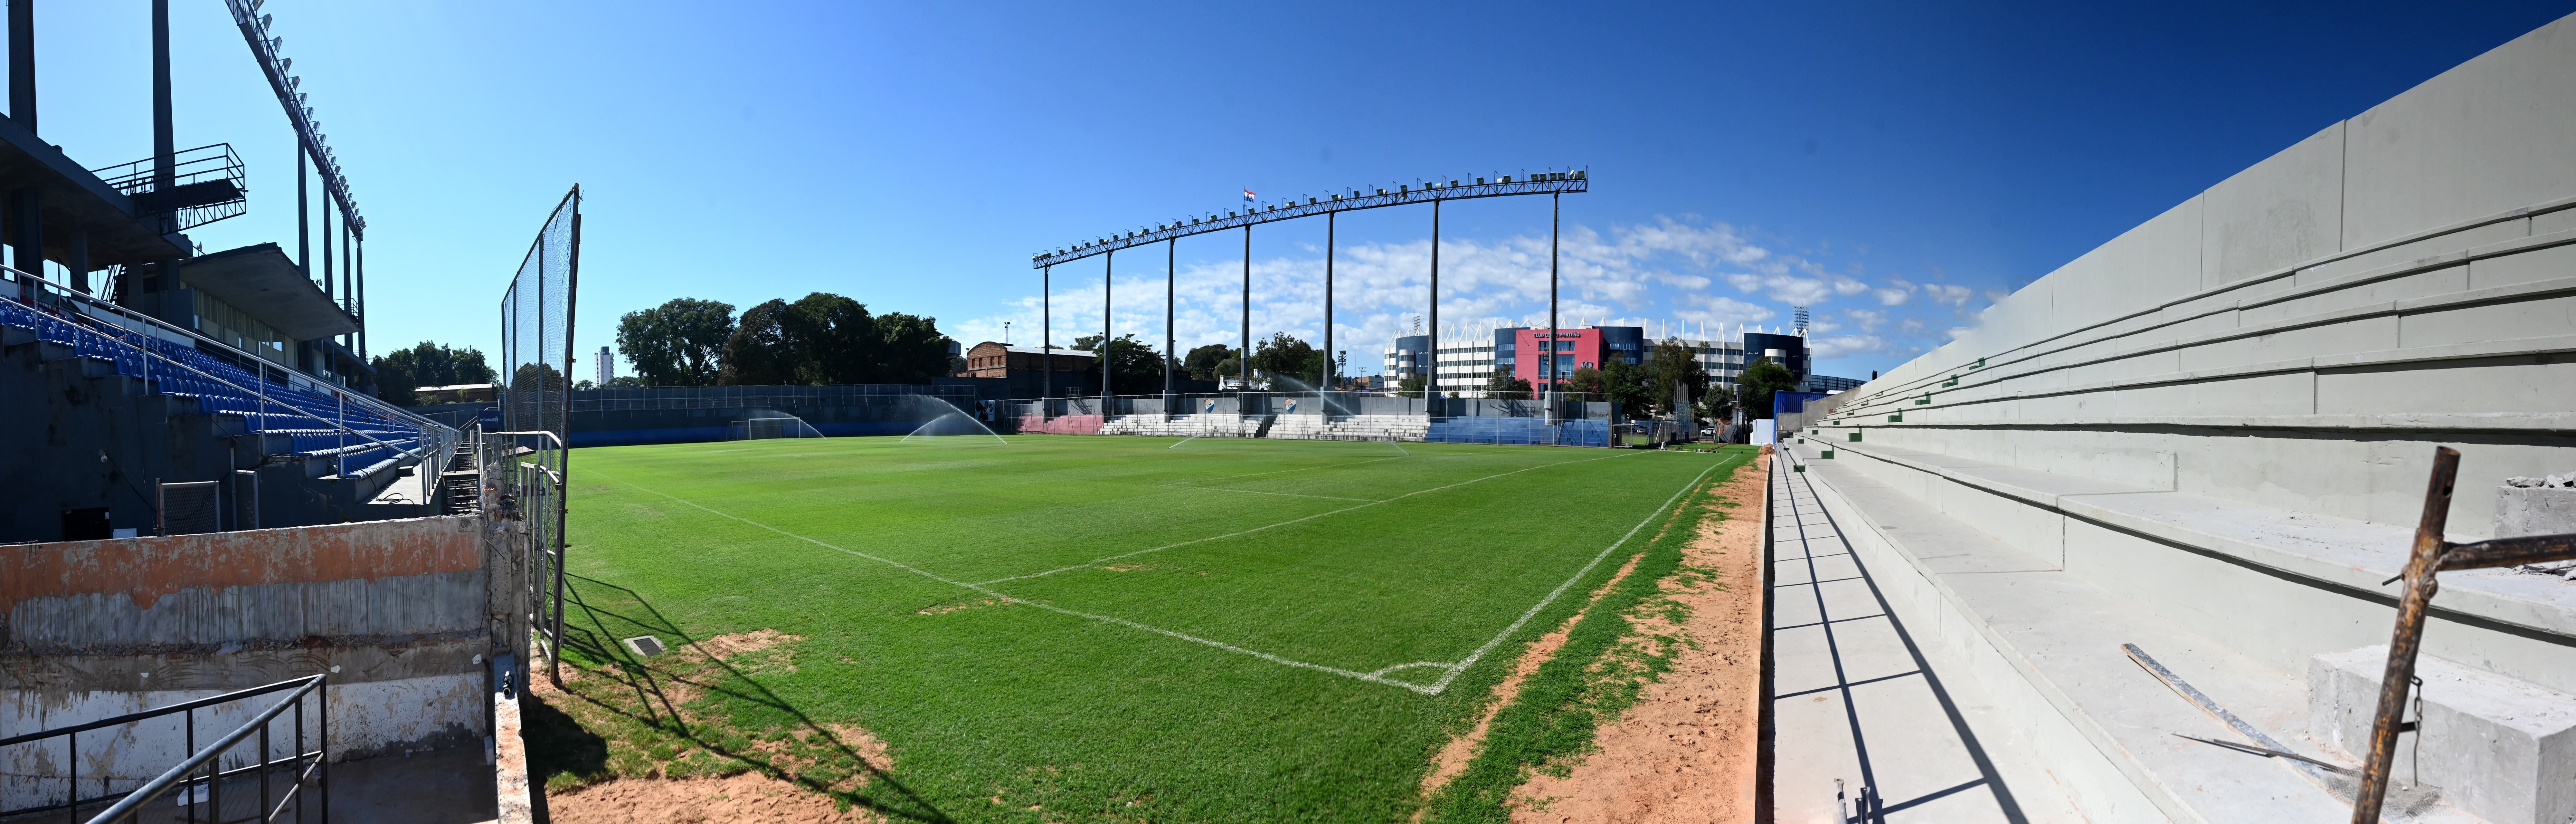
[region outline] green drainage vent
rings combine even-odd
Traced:
[[[1834,450],[1830,449],[1821,450],[1820,459],[1832,459],[1835,457]]]
[[[1958,385],[1959,381],[1959,376],[1954,374],[1942,385],[1945,387],[1954,387]]]
[[[1975,364],[1970,367],[1972,370],[1982,368],[1986,365],[1986,358],[1981,357]]]
[[[1903,413],[1896,413],[1888,416],[1888,423],[1897,423],[1903,421]]]
[[[1928,392],[1922,397],[1914,400],[1915,405],[1928,405],[1932,400],[1932,394]]]
[[[1849,433],[1848,441],[1853,442],[1861,442],[1863,439],[1861,430],[1856,429]]]
[[[1802,473],[1806,471],[1806,466],[1803,464],[1795,464],[1793,467],[1793,472]]]

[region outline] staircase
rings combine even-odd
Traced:
[[[440,474],[438,491],[441,513],[447,515],[465,514],[479,511],[481,507],[480,473],[474,466],[473,446],[469,443],[460,443],[456,447],[445,468]]]

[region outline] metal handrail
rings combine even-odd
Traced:
[[[264,404],[273,403],[329,425],[345,433],[408,456],[421,453],[403,450],[347,426],[344,420],[336,422],[270,397],[262,390],[246,389],[232,382],[125,340],[119,335],[105,334],[101,336],[141,352],[147,360],[156,359],[257,397]],[[0,265],[0,269],[34,282],[54,287],[57,296],[77,300],[86,305],[107,310],[127,319],[142,322],[235,352],[240,350],[195,332],[69,288],[59,283],[10,267]],[[444,434],[434,441],[440,444],[452,443],[456,429],[350,391],[346,386],[331,390],[344,406],[350,398],[357,398],[359,405],[398,420],[407,419],[425,435]],[[264,358],[242,353],[262,364],[263,376],[268,366]],[[344,461],[341,474],[346,475]]]
[[[0,739],[0,746],[7,746],[145,720],[170,713],[202,708],[289,688],[321,676],[317,675],[292,679],[183,702],[155,709],[87,722],[72,726]]]
[[[264,731],[266,725],[291,706],[300,706],[300,699],[323,686],[328,675],[318,674],[309,677],[290,694],[214,743],[201,749],[185,761],[158,776],[89,820],[89,824],[110,824],[131,819],[143,805],[160,799],[181,782],[189,780],[190,774],[254,733]],[[268,756],[264,751],[261,756],[263,770],[269,766]],[[269,810],[261,810],[263,819],[274,814]],[[300,780],[296,789],[290,792],[301,793]]]

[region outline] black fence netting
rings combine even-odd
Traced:
[[[578,273],[581,193],[577,185],[566,195],[545,222],[502,300],[501,374],[498,400],[502,429],[481,435],[482,476],[492,499],[485,504],[522,523],[523,565],[529,630],[551,672],[556,668],[562,625],[565,493],[570,421],[569,397]],[[516,664],[523,679],[529,663],[524,658]]]

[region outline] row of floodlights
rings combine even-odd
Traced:
[[[1547,172],[1523,176],[1522,182],[1542,182],[1586,179],[1586,173],[1580,170],[1563,172]],[[1076,251],[1105,244],[1113,240],[1131,239],[1147,232],[1141,229],[1110,238],[1104,238],[1075,245],[1071,249]],[[1207,218],[1191,218],[1184,222],[1176,220],[1169,224],[1157,224],[1152,231],[1160,231],[1219,220],[1212,212]],[[1473,184],[1465,184],[1457,180],[1448,181],[1445,186],[1436,181],[1420,186],[1425,191],[1469,185],[1489,185],[1486,177],[1476,177]],[[1384,196],[1390,194],[1386,188],[1376,188],[1373,195],[1364,194],[1359,190],[1354,190],[1346,197],[1353,199],[1370,196]],[[1248,208],[1241,214],[1246,215],[1279,210],[1280,204],[1272,204],[1263,209],[1257,210]],[[1322,199],[1309,196],[1304,204],[1297,204],[1292,200],[1287,206],[1320,205]],[[1064,254],[1069,250],[1058,249],[1051,253],[1040,251],[1032,259]],[[1514,176],[1504,175],[1494,180],[1493,184],[1509,184],[1515,182]],[[1396,183],[1396,194],[1410,193],[1415,187]],[[1224,219],[1232,219],[1240,216],[1236,211],[1227,210]],[[1334,194],[1329,196],[1332,201],[1344,200],[1346,195]]]
[[[265,0],[236,0],[237,19],[253,28],[260,43],[266,47],[267,56],[275,61],[274,70],[293,99],[292,107],[299,113],[303,131],[310,140],[315,162],[324,178],[337,183],[346,209],[353,214],[357,211],[353,197],[348,196],[348,180],[337,164],[335,150],[330,146],[312,107],[307,105],[308,95],[299,91],[300,77],[289,74],[293,61],[280,54],[283,42],[282,36],[269,36],[268,31],[273,21],[273,15],[258,14]]]

